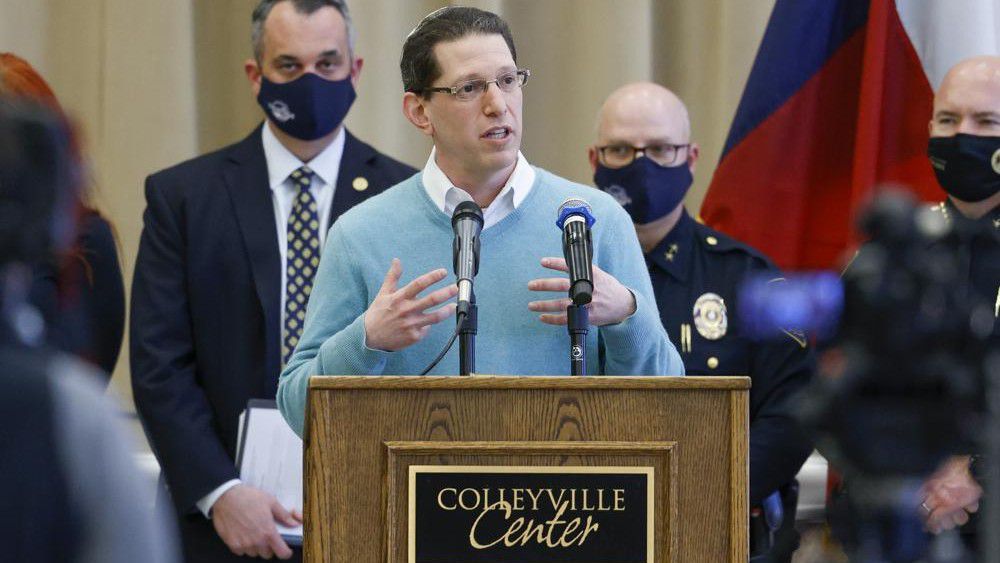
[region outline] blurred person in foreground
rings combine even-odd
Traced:
[[[587,150],[596,185],[616,199],[630,214],[650,273],[661,320],[672,340],[679,343],[687,375],[749,375],[753,381],[750,393],[750,506],[759,509],[769,496],[772,502],[782,500],[783,522],[770,545],[770,531],[763,525],[751,532],[752,561],[789,561],[798,541],[794,527],[797,487],[794,478],[813,448],[810,441],[795,418],[793,399],[807,386],[814,371],[814,359],[803,338],[790,332],[777,341],[758,341],[744,328],[738,312],[741,286],[748,278],[764,276],[780,279],[782,275],[768,258],[753,248],[692,219],[682,202],[692,182],[700,147],[691,138],[691,128],[686,106],[673,92],[655,83],[642,82],[625,85],[610,94],[598,114],[597,142]]]
[[[0,340],[0,383],[5,391],[0,398],[0,497],[4,502],[0,517],[1,559],[6,562],[165,563],[177,561],[170,526],[153,508],[154,486],[150,479],[144,483],[126,445],[131,443],[118,419],[118,407],[102,394],[101,378],[92,367],[45,345],[43,319],[28,299],[32,281],[32,265],[42,258],[65,251],[72,242],[77,204],[75,190],[78,174],[67,125],[60,115],[20,100],[0,99]]]
[[[38,308],[45,320],[48,343],[63,351],[77,356],[100,368],[105,382],[109,380],[119,355],[125,323],[125,292],[113,227],[90,202],[92,182],[87,171],[79,137],[75,136],[70,142],[70,157],[78,163],[82,193],[77,208],[73,211],[77,216],[77,233],[72,245],[60,252],[50,252],[37,258],[33,266],[34,274],[29,300]],[[0,100],[33,102],[48,108],[63,120],[67,119],[51,88],[27,61],[11,53],[0,53]]]
[[[683,364],[660,323],[639,245],[626,213],[609,196],[530,165],[521,151],[523,88],[531,72],[517,66],[517,54],[508,24],[496,14],[470,7],[446,7],[427,15],[408,36],[402,48],[403,111],[408,120],[435,143],[423,171],[345,214],[331,230],[310,304],[302,340],[282,374],[277,401],[284,417],[298,433],[302,434],[309,377],[318,374],[420,374],[449,340],[454,328],[442,322],[455,314],[456,284],[430,289],[446,278],[452,259],[452,214],[459,204],[471,201],[483,209],[482,256],[474,288],[478,307],[477,370],[483,373],[520,375],[569,373],[566,296],[571,280],[552,276],[568,271],[562,252],[560,229],[554,225],[561,205],[571,197],[588,201],[597,220],[593,229],[593,300],[588,306],[591,326],[586,342],[587,373],[614,375],[684,375]],[[452,349],[431,374],[456,374],[458,350]]]
[[[344,0],[259,0],[251,16],[252,57],[243,63],[249,87],[265,115],[264,123],[239,142],[148,176],[145,187],[146,207],[132,290],[130,335],[132,384],[137,408],[160,465],[176,511],[188,561],[241,561],[243,556],[300,559],[302,550],[288,546],[278,533],[275,521],[294,528],[301,520],[298,507],[284,506],[270,493],[240,482],[235,463],[239,416],[251,398],[274,399],[279,373],[299,340],[318,262],[329,229],[346,210],[416,172],[354,137],[342,123],[355,98],[363,60],[355,51],[355,30]],[[342,252],[331,260],[349,261],[354,257]]]

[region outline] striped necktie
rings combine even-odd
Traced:
[[[287,225],[287,239],[285,304],[282,346],[282,365],[287,364],[301,336],[305,315],[306,305],[312,289],[313,279],[320,260],[319,239],[319,217],[317,203],[310,190],[313,173],[308,167],[303,166],[291,173],[290,177],[297,190]]]

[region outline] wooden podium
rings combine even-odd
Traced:
[[[311,378],[305,428],[305,560],[311,562],[408,562],[533,561],[530,555],[496,556],[488,553],[522,553],[511,550],[548,549],[552,555],[538,560],[584,563],[610,560],[579,555],[617,533],[623,554],[632,539],[643,553],[615,561],[746,562],[748,554],[748,377],[331,377]],[[551,503],[551,510],[563,510],[562,517],[543,513]],[[499,525],[506,535],[488,530],[487,525]],[[483,554],[470,559],[462,550]]]

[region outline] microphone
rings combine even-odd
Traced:
[[[568,266],[571,284],[569,294],[574,305],[584,305],[591,302],[593,291],[592,256],[592,241],[590,228],[595,222],[590,205],[582,199],[569,198],[559,208],[556,224],[563,232],[563,253]]]
[[[452,218],[452,224],[454,233],[453,252],[453,265],[459,290],[457,308],[457,314],[469,314],[473,299],[473,280],[478,271],[479,266],[480,244],[479,236],[483,226],[483,214],[479,206],[474,201],[464,201],[455,208]]]

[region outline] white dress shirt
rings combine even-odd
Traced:
[[[320,250],[324,246],[338,174],[346,140],[346,135],[343,128],[326,148],[308,163],[304,163],[288,150],[277,138],[266,122],[262,129],[262,141],[275,216],[277,240],[280,257],[281,285],[280,304],[280,326],[284,328],[285,318],[287,272],[287,223],[292,211],[293,201],[299,189],[290,178],[291,173],[306,164],[314,172],[310,189],[319,210],[319,232]],[[241,482],[237,478],[223,484],[197,502],[197,507],[209,519],[212,506],[227,491]],[[277,349],[281,348],[280,334]]]
[[[534,169],[519,150],[514,169],[497,196],[489,206],[483,209],[484,221],[483,229],[487,229],[502,220],[517,208],[524,200],[533,186],[536,174]],[[459,203],[473,200],[470,194],[453,183],[436,163],[436,149],[433,149],[422,172],[422,182],[430,198],[438,209],[450,216]]]

